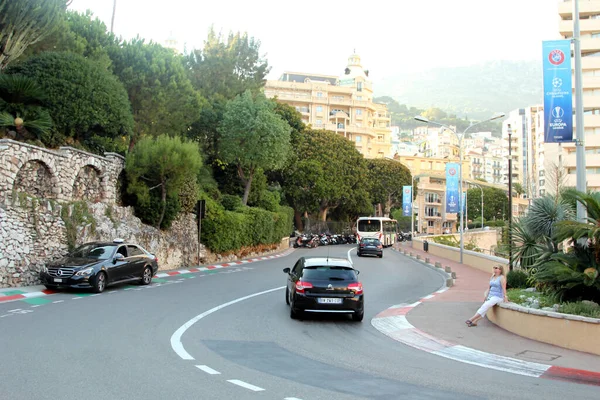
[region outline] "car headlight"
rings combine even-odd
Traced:
[[[79,276],[88,276],[94,273],[94,268],[92,267],[88,267],[79,271],[74,275]]]

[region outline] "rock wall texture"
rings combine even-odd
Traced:
[[[120,155],[108,153],[103,157],[71,148],[63,147],[58,150],[50,150],[7,139],[0,139],[0,288],[39,284],[39,271],[45,263],[61,257],[68,253],[69,247],[91,241],[109,241],[119,238],[139,244],[158,257],[160,270],[166,270],[194,266],[206,263],[235,261],[242,257],[254,257],[271,253],[289,247],[286,242],[260,253],[245,253],[226,255],[212,254],[198,243],[197,221],[194,214],[181,214],[168,231],[162,231],[144,224],[134,215],[132,207],[121,207],[116,204],[118,183],[125,161]]]

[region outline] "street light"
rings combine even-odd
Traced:
[[[458,141],[459,149],[460,177],[460,191],[459,198],[462,205],[463,176],[463,157],[462,140],[469,129],[477,125],[504,117],[505,113],[500,113],[486,120],[475,123],[471,123],[463,132],[460,136],[455,130],[448,126],[428,119],[421,116],[415,116],[414,119],[423,123],[436,125],[450,130],[456,137]],[[461,205],[460,210],[460,263],[463,264],[464,242],[463,232],[464,230],[464,213]]]

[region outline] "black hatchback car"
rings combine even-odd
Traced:
[[[62,259],[45,265],[40,273],[40,278],[43,284],[49,289],[72,288],[91,288],[97,293],[101,293],[107,286],[112,284],[133,281],[138,281],[142,284],[147,285],[151,283],[153,277],[158,269],[158,259],[140,246],[132,243],[125,243],[117,238],[114,242],[95,242],[87,243],[79,247]]]
[[[383,246],[379,239],[372,238],[364,238],[360,240],[357,249],[357,254],[359,257],[365,255],[375,255],[380,258],[384,257],[383,256]]]
[[[290,307],[290,317],[295,319],[305,312],[318,313],[338,313],[351,314],[353,321],[362,321],[364,314],[364,296],[362,283],[358,281],[359,271],[355,270],[348,259],[340,258],[310,257],[302,257],[296,263],[292,269],[288,268],[283,269],[284,273],[288,274],[286,289],[286,302]]]

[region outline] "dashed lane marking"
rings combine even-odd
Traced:
[[[196,365],[197,368],[207,373],[212,375],[216,375],[221,374],[221,373],[205,365]]]
[[[240,380],[236,380],[235,379],[231,380],[226,380],[231,383],[239,386],[256,392],[260,391],[264,391],[265,389],[250,384]]]

